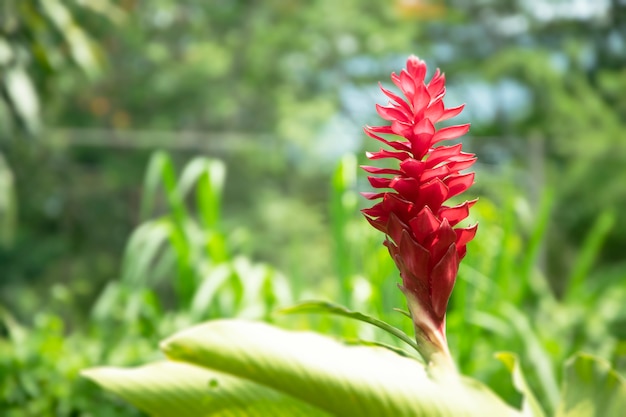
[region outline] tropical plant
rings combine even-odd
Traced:
[[[400,75],[393,74],[391,78],[406,98],[382,89],[393,102],[387,107],[378,107],[379,115],[392,122],[390,126],[367,128],[366,133],[394,149],[369,154],[370,159],[393,158],[400,160],[400,169],[364,167],[369,172],[393,177],[369,177],[373,187],[394,190],[365,196],[372,199],[383,198],[372,208],[364,210],[367,220],[387,236],[386,245],[401,274],[404,292],[416,333],[414,342],[399,329],[366,315],[323,303],[309,303],[287,310],[293,312],[322,310],[370,323],[390,333],[417,351],[422,359],[397,348],[378,346],[347,346],[319,335],[292,333],[272,326],[236,320],[214,321],[185,330],[162,342],[161,348],[169,360],[134,369],[98,368],[85,371],[85,375],[154,415],[370,415],[374,416],[419,415],[521,415],[544,416],[545,412],[526,382],[516,356],[504,353],[498,356],[512,374],[513,385],[522,397],[521,404],[508,404],[479,382],[459,375],[449,351],[445,331],[446,308],[467,243],[475,236],[476,227],[451,228],[469,215],[470,201],[450,208],[444,201],[466,190],[473,183],[473,175],[459,172],[475,162],[473,155],[461,152],[461,145],[432,147],[438,141],[456,138],[468,131],[468,125],[437,128],[435,123],[459,113],[462,108],[445,109],[442,102],[445,91],[443,74],[436,72],[430,83],[425,83],[426,65],[415,57],[410,57]],[[626,383],[608,364],[588,356],[577,355],[568,362],[558,405],[554,407],[557,416],[580,415],[617,416],[626,404]],[[512,323],[525,331],[528,321],[512,314]],[[386,140],[380,134],[401,136],[406,142]]]

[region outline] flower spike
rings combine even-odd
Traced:
[[[398,160],[398,169],[363,166],[373,187],[381,190],[375,193],[362,193],[370,200],[379,200],[373,207],[362,210],[367,220],[388,237],[384,243],[398,268],[402,279],[401,289],[406,297],[416,332],[416,338],[426,360],[452,364],[445,333],[445,319],[447,306],[457,275],[459,264],[466,252],[466,244],[475,237],[477,225],[463,228],[453,228],[467,217],[474,200],[453,206],[446,205],[447,200],[467,190],[474,183],[474,173],[461,173],[477,160],[473,154],[462,152],[460,144],[442,147],[441,142],[459,138],[468,132],[469,124],[439,128],[435,124],[460,114],[464,106],[445,108],[443,101],[445,93],[445,76],[438,69],[429,82],[425,82],[427,68],[425,62],[412,55],[400,74],[392,73],[391,79],[404,97],[380,86],[383,93],[391,100],[387,106],[376,105],[377,113],[390,124],[386,126],[366,126],[365,134],[390,147],[366,154],[370,160],[391,158]],[[395,140],[380,135],[396,135]]]

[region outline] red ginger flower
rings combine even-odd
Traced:
[[[464,106],[445,108],[443,102],[445,91],[445,77],[438,69],[430,81],[425,84],[426,64],[412,55],[399,75],[392,73],[391,79],[404,95],[405,99],[382,87],[383,93],[392,100],[387,107],[377,105],[377,111],[382,118],[391,122],[390,126],[366,126],[365,134],[393,148],[366,154],[370,160],[393,158],[399,160],[399,169],[363,166],[363,170],[375,175],[367,177],[374,188],[392,190],[375,193],[362,193],[367,198],[373,200],[383,198],[372,207],[362,210],[369,222],[387,236],[385,243],[400,272],[402,283],[401,288],[407,297],[409,309],[415,325],[417,339],[426,357],[438,351],[450,359],[445,333],[445,317],[448,301],[455,282],[459,264],[466,252],[466,244],[475,236],[476,226],[457,229],[453,227],[466,218],[475,200],[454,206],[445,205],[447,200],[465,191],[474,183],[474,173],[460,173],[475,162],[475,155],[461,151],[461,144],[449,146],[433,146],[443,141],[458,138],[469,131],[469,124],[440,128],[434,127],[437,123],[458,115]],[[378,134],[396,135],[406,140],[389,141]]]

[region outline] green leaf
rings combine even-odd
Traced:
[[[214,299],[222,287],[232,276],[232,268],[230,264],[220,264],[212,268],[210,272],[204,277],[195,293],[192,301],[190,314],[195,318],[206,317],[207,311],[212,304]]]
[[[562,400],[557,411],[556,417],[623,417],[626,409],[626,381],[605,361],[590,355],[578,354],[566,362],[564,380],[561,394]]]
[[[408,344],[420,353],[417,343],[401,330],[385,322],[362,313],[349,310],[342,306],[333,303],[321,301],[307,301],[288,308],[281,309],[279,312],[288,314],[303,313],[326,313],[338,315],[350,318],[371,324],[387,332]]]
[[[110,367],[85,370],[82,374],[108,390],[115,393],[151,415],[184,417],[213,416],[324,416],[328,414],[289,396],[247,380],[234,377],[212,370],[179,362],[163,361],[136,368],[127,369]]]
[[[607,209],[600,213],[592,226],[583,243],[582,248],[574,263],[571,274],[568,280],[568,285],[564,296],[566,300],[576,303],[580,298],[589,296],[589,291],[585,288],[586,284],[585,280],[590,274],[591,270],[599,255],[603,245],[616,222],[616,213],[611,209]]]
[[[36,134],[40,127],[40,113],[39,98],[32,80],[22,66],[15,66],[4,70],[3,80],[6,93],[13,110],[26,129],[31,134]]]
[[[427,368],[418,361],[400,356],[386,349],[360,346],[349,346],[315,333],[286,331],[263,323],[234,320],[218,320],[199,325],[179,333],[162,343],[162,349],[170,359],[187,362],[250,381],[292,397],[336,416],[385,417],[414,416],[520,416],[518,412],[507,405],[486,387],[477,381],[462,377],[459,373]]]
[[[545,413],[534,394],[527,383],[519,362],[519,358],[515,354],[507,352],[501,352],[496,354],[496,356],[507,368],[511,373],[513,384],[517,391],[523,395],[522,408],[522,415],[536,417],[544,417]]]
[[[4,247],[7,248],[11,246],[14,240],[17,220],[17,197],[15,191],[14,177],[11,169],[0,151],[0,248]]]
[[[125,249],[123,261],[123,274],[122,282],[131,286],[144,286],[148,284],[146,280],[150,279],[152,275],[152,269],[169,237],[170,229],[167,219],[161,219],[143,223],[133,232],[129,240]]]
[[[201,157],[197,157],[187,164],[180,177],[178,186],[179,194],[183,199],[189,194],[195,184],[197,188],[199,214],[205,226],[209,229],[218,227],[221,217],[221,207],[222,197],[226,174],[226,165],[220,160]]]
[[[355,338],[346,338],[342,341],[348,345],[363,346],[381,347],[389,350],[401,356],[413,359],[419,359],[410,354],[403,350],[394,346],[385,343],[374,341],[366,340]]]
[[[187,217],[183,201],[178,191],[176,175],[174,164],[170,156],[166,153],[162,151],[157,151],[151,157],[144,179],[143,193],[141,201],[141,219],[147,220],[152,213],[156,199],[157,192],[160,185],[162,185],[166,196],[174,217],[179,223],[183,223]]]
[[[559,390],[556,373],[553,368],[553,364],[549,355],[545,348],[541,343],[527,315],[516,306],[510,303],[505,303],[500,308],[503,315],[507,320],[509,324],[519,336],[524,344],[525,356],[530,362],[536,371],[540,383],[548,402],[549,411],[553,411],[557,406],[559,398]]]
[[[330,216],[334,248],[334,261],[337,275],[341,278],[340,296],[342,303],[349,303],[353,295],[352,286],[352,280],[354,273],[354,249],[348,231],[348,225],[358,211],[358,194],[354,191],[357,180],[357,157],[353,154],[346,154],[341,159],[332,177],[331,183]]]
[[[70,54],[76,65],[82,69],[88,76],[93,77],[99,74],[100,68],[98,53],[96,46],[82,29],[75,21],[68,8],[60,0],[43,0],[40,2],[42,10],[50,20],[57,28],[59,32],[65,39]]]

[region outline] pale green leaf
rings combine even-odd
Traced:
[[[87,75],[92,77],[98,74],[100,67],[99,59],[96,47],[79,25],[77,25],[69,9],[60,0],[42,0],[40,3],[43,10],[65,39],[70,53],[74,61]]]
[[[145,281],[150,278],[152,268],[162,251],[164,246],[167,242],[170,232],[170,227],[167,219],[160,219],[143,223],[134,231],[129,240],[125,249],[123,263],[123,282],[132,286],[146,285]]]
[[[209,273],[204,277],[200,285],[193,298],[191,308],[191,313],[196,317],[201,317],[211,303],[220,288],[232,275],[232,269],[231,265],[226,263],[217,265],[211,269]]]
[[[110,367],[96,368],[84,371],[83,376],[93,380],[106,389],[119,395],[142,410],[154,416],[177,417],[228,416],[232,417],[279,416],[323,416],[327,414],[291,397],[247,380],[234,377],[212,370],[180,362],[162,361],[136,368],[127,369]]]
[[[557,411],[557,417],[623,417],[626,412],[626,381],[605,361],[586,354],[578,354],[566,362],[564,380],[561,395],[562,399]]]
[[[0,247],[10,247],[13,242],[16,230],[17,216],[17,199],[13,173],[1,152],[0,155]]]
[[[527,383],[519,362],[519,358],[515,354],[508,352],[501,352],[496,354],[496,356],[507,368],[511,374],[512,378],[513,384],[517,391],[523,395],[522,408],[522,415],[532,417],[545,417],[545,413],[534,394]]]
[[[293,397],[336,416],[358,417],[475,416],[520,416],[518,412],[507,405],[486,387],[477,381],[465,378],[453,371],[426,368],[418,361],[400,356],[383,348],[347,345],[312,332],[291,332],[262,323],[237,320],[219,320],[206,323],[181,332],[162,343],[162,349],[171,359],[195,364],[236,377],[240,377]]]
[[[10,62],[14,59],[14,53],[10,43],[2,37],[0,37],[0,66],[8,66]]]
[[[40,114],[39,99],[32,81],[23,67],[19,66],[15,66],[4,70],[4,82],[7,95],[15,113],[16,113],[20,120],[29,132],[35,134],[39,129],[39,122]]]

